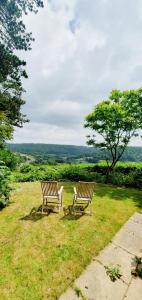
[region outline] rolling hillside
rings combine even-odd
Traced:
[[[65,157],[68,158],[87,158],[89,159],[94,158],[96,161],[103,160],[103,154],[99,149],[91,147],[83,146],[67,145],[47,144],[22,143],[24,144],[8,144],[8,146],[11,150],[15,152],[22,153],[35,156],[53,157],[55,156],[61,158]],[[122,158],[123,161],[128,161],[141,162],[142,160],[142,147],[128,147]]]

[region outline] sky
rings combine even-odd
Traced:
[[[29,78],[23,82],[26,92],[23,96],[27,103],[24,106],[23,111],[30,120],[30,123],[25,124],[23,128],[15,130],[13,143],[41,143],[64,144],[85,145],[86,141],[87,129],[83,128],[84,120],[85,116],[90,113],[95,105],[108,97],[112,89],[117,89],[126,90],[140,87],[142,84],[142,0],[49,0],[44,0],[45,5],[44,9],[40,9],[37,15],[29,13],[24,19],[28,31],[32,31],[35,41],[32,45],[32,50],[24,53],[20,53],[20,57],[26,60],[27,64],[26,68]],[[140,140],[136,139],[131,142],[131,145],[142,145]]]

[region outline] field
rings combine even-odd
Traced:
[[[86,265],[90,262],[91,258],[99,252],[111,240],[114,235],[129,217],[136,211],[142,211],[142,192],[135,189],[118,188],[102,184],[96,184],[96,189],[93,204],[93,216],[86,215],[80,216],[65,216],[63,210],[60,214],[52,213],[46,215],[36,214],[35,211],[41,204],[41,192],[39,182],[14,183],[15,190],[12,192],[9,206],[1,211],[0,226],[0,240],[1,244],[0,251],[0,299],[9,300],[36,300],[47,299],[49,300],[58,299],[59,295],[70,285],[72,285],[74,280],[82,271]],[[72,204],[74,182],[70,183],[64,182],[64,189],[63,206],[66,208]]]

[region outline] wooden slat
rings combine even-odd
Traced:
[[[43,196],[57,196],[58,194],[58,183],[55,181],[41,181],[41,185]]]
[[[94,190],[95,184],[94,182],[79,182],[77,190],[77,197],[82,198],[87,198],[92,199]]]

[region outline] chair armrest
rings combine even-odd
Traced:
[[[74,194],[77,195],[77,190],[75,186],[74,189]]]
[[[62,194],[63,190],[63,186],[61,186],[58,192],[59,195]]]

